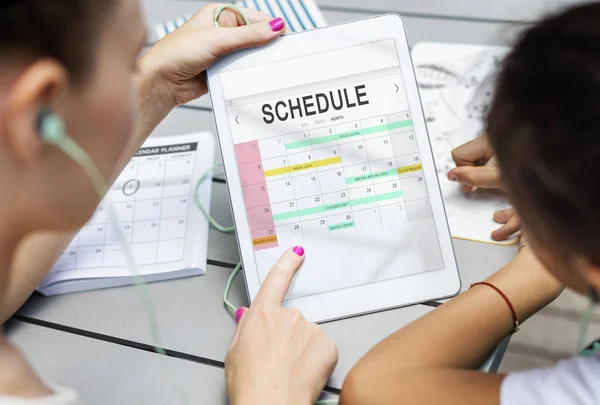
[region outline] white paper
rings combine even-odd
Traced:
[[[435,43],[420,43],[413,48],[412,56],[429,133],[451,232],[454,237],[492,243],[511,244],[516,240],[516,235],[504,242],[496,242],[491,239],[491,232],[501,226],[493,221],[493,213],[497,210],[509,208],[510,204],[501,193],[485,190],[467,194],[462,193],[459,185],[448,180],[447,172],[455,166],[450,153],[453,149],[481,135],[484,128],[484,120],[493,94],[494,76],[509,49],[504,47]]]
[[[188,135],[149,139],[131,160],[109,191],[108,197],[114,206],[137,263],[139,275],[146,276],[187,269],[205,269],[207,259],[208,223],[194,203],[194,193],[197,182],[203,174],[213,166],[215,141],[213,133],[204,132]],[[120,248],[116,242],[115,235],[105,209],[106,198],[90,220],[75,237],[44,282],[42,286],[67,280],[101,278],[127,277],[132,276]],[[212,183],[210,179],[201,185],[199,193],[201,202],[208,209],[210,202]]]

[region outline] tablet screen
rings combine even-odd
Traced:
[[[260,282],[285,249],[298,245],[305,247],[306,261],[287,298],[301,297],[443,269],[444,265],[421,158],[422,148],[429,148],[426,134],[415,133],[394,38],[242,69],[222,72],[220,76],[243,194],[250,235],[239,235],[252,240]]]

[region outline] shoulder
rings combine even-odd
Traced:
[[[575,357],[570,359],[560,361],[553,367],[549,368],[508,374],[504,380],[501,389],[501,405],[575,405],[600,404],[600,357]]]

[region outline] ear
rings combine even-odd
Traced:
[[[38,116],[43,107],[53,108],[57,98],[66,89],[68,82],[68,74],[61,64],[49,59],[41,59],[27,67],[20,75],[11,87],[4,104],[4,108],[0,113],[0,134],[2,141],[9,149],[12,156],[19,162],[23,164],[32,164],[39,155],[42,145],[38,127]]]

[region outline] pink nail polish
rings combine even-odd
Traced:
[[[299,256],[303,256],[304,255],[304,251],[303,247],[299,246],[297,246],[293,248],[292,251]]]
[[[269,23],[273,32],[277,32],[281,31],[284,27],[284,21],[281,17],[277,17],[279,18],[274,19]]]
[[[242,308],[238,308],[235,315],[236,315],[236,323],[239,323],[240,320],[244,314],[244,309]]]

